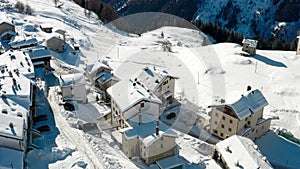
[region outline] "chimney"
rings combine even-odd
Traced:
[[[159,120],[157,120],[156,129],[156,134],[158,137],[159,133]]]
[[[139,126],[142,122],[142,116],[140,111],[138,117],[139,115]]]
[[[142,102],[140,103],[139,114],[139,126],[142,122],[142,117],[141,110],[144,106],[144,102]]]
[[[247,86],[247,91],[250,91],[251,90],[251,86]]]

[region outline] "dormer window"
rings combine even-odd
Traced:
[[[3,109],[2,112],[4,114],[8,114],[7,110],[5,109]]]

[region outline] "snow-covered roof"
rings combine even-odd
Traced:
[[[52,29],[53,27],[53,26],[49,24],[42,24],[39,26],[43,29],[49,29],[47,28]]]
[[[61,75],[60,78],[60,82],[62,86],[68,86],[77,85],[86,84],[85,76],[81,73],[74,73],[76,74],[71,74]]]
[[[153,91],[159,87],[166,79],[167,77],[176,78],[177,80],[177,77],[175,77],[169,74],[168,72],[164,71],[159,71],[153,68],[154,69],[148,68],[150,67],[145,67],[145,68],[139,71],[132,79],[133,81],[137,80],[138,81],[144,85],[149,89],[152,91]]]
[[[268,163],[260,152],[259,150],[252,140],[249,140],[251,139],[240,136],[234,135],[216,144],[216,146],[229,168],[232,169],[248,168],[255,169],[259,168],[268,169],[273,167]]]
[[[137,104],[143,101],[146,101],[158,104],[161,104],[161,102],[152,92],[148,91],[140,84],[130,81],[123,80],[115,84],[109,88],[108,87],[107,91],[111,97],[115,100],[121,111],[124,112],[126,111]]]
[[[229,106],[234,110],[234,112],[240,120],[242,120],[249,116],[253,113],[255,113],[259,110],[268,105],[268,103],[266,99],[261,92],[257,89],[252,91],[246,96],[243,96],[237,101]]]
[[[23,134],[25,125],[24,123],[24,119],[21,117],[13,116],[3,113],[6,111],[2,109],[0,113],[0,138],[1,136],[6,137],[13,138],[17,139],[22,140],[24,135]]]
[[[25,50],[28,54],[32,60],[44,58],[51,58],[52,56],[51,51],[47,48],[46,48],[43,46],[35,46],[37,47],[33,47]]]
[[[3,147],[0,147],[0,168],[3,169],[12,169],[12,166],[15,169],[20,169],[24,168],[23,164],[24,164],[23,160],[25,155],[24,156],[24,152],[17,150],[12,149]]]
[[[110,73],[105,72],[101,72],[97,74],[95,78],[96,80],[97,78],[97,81],[101,84],[103,84],[112,79],[114,79],[118,80]]]
[[[3,111],[7,113],[7,115],[20,118],[23,118],[25,123],[25,126],[28,126],[28,121],[29,111],[28,109],[22,106],[16,102],[9,98],[3,98],[1,99],[0,100],[0,114]]]
[[[88,68],[88,72],[91,74],[95,74],[97,72],[99,71],[97,70],[104,69],[112,70],[112,68],[106,64],[102,62],[98,62],[93,65],[89,65]]]
[[[157,121],[155,120],[153,120],[149,122],[142,122],[140,125],[138,122],[138,115],[134,118],[126,122],[130,125],[130,128],[123,131],[126,138],[127,139],[134,139],[138,138],[143,142],[146,147],[148,147],[154,143],[157,140],[163,136],[177,137],[177,135],[173,130],[163,123],[164,122],[159,121],[159,135],[156,135],[156,125]],[[144,119],[147,116],[143,116]]]
[[[13,75],[19,76],[17,74],[18,71],[21,75],[22,74],[28,78],[34,78],[35,76],[34,71],[34,67],[30,58],[28,54],[25,52],[17,50],[10,50],[4,53],[5,54],[0,55],[1,59],[0,68],[0,76],[7,76],[9,71],[11,71]]]
[[[0,83],[1,87],[0,90],[0,94],[4,94],[8,97],[13,96],[24,96],[28,97],[30,96],[31,86],[31,81],[27,78],[21,75],[20,76],[8,77],[0,78]]]
[[[10,46],[15,49],[18,48],[26,47],[32,45],[34,45],[38,43],[38,40],[35,38],[31,38],[29,39],[25,39],[18,41],[14,41],[9,43]]]
[[[250,48],[251,47],[256,48],[257,46],[258,41],[257,40],[247,39],[243,39],[242,43],[244,44],[248,44]]]

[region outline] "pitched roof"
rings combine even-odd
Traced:
[[[259,168],[268,169],[273,167],[268,163],[260,152],[258,148],[254,143],[253,141],[248,138],[240,136],[234,135],[216,144],[217,149],[218,149],[229,168],[233,169],[235,168],[239,169],[240,168],[251,168],[255,169]],[[239,166],[236,166],[238,162]]]
[[[76,74],[71,74],[61,75],[60,78],[60,84],[63,86],[68,86],[77,85],[86,84],[85,76],[81,73],[74,73]]]
[[[97,81],[101,84],[103,84],[109,81],[110,80],[118,80],[117,78],[110,73],[105,72],[101,72],[97,74],[95,78],[96,80],[97,78]]]
[[[251,47],[256,48],[257,46],[258,41],[257,40],[247,39],[243,39],[242,43],[245,44],[247,44]]]
[[[145,67],[145,68],[139,71],[138,72],[131,80],[136,81],[134,80],[138,81],[143,84],[149,89],[152,91],[156,90],[166,79],[168,77],[174,78],[176,79],[178,78],[171,75],[166,71],[159,71],[154,69],[148,68],[150,67]]]
[[[256,90],[249,92],[250,93],[246,96],[242,96],[239,100],[234,103],[230,105],[227,106],[230,106],[234,111],[234,112],[240,120],[242,120],[249,116],[253,113],[255,113],[264,107],[268,105],[268,103],[266,99],[260,91],[256,89]]]
[[[131,119],[126,122],[130,125],[130,128],[124,129],[123,133],[127,140],[139,138],[144,143],[146,147],[148,147],[154,143],[156,141],[163,136],[177,137],[177,135],[173,130],[163,123],[164,122],[159,121],[159,135],[156,135],[156,122],[155,118],[151,117],[149,117],[148,118],[151,118],[153,120],[144,120],[147,122],[142,122],[140,125],[138,122],[138,115]],[[143,118],[147,118],[147,117],[147,116],[148,115],[143,115]]]
[[[88,72],[91,74],[95,74],[98,70],[103,68],[104,69],[112,70],[112,69],[109,65],[104,62],[100,62],[100,61],[98,62],[93,65],[89,65],[88,68]]]
[[[23,50],[26,51],[32,60],[44,58],[51,58],[52,56],[51,51],[47,48],[46,48],[43,46],[37,46],[27,49]]]
[[[109,88],[107,90],[108,94],[114,99],[122,112],[126,111],[137,104],[143,101],[146,101],[154,103],[161,104],[161,102],[154,94],[149,91],[148,91],[140,84],[129,81],[124,80],[115,84]]]
[[[25,39],[17,41],[10,42],[9,45],[13,48],[20,48],[25,46],[34,45],[38,43],[37,39],[35,38],[31,38],[29,39]]]

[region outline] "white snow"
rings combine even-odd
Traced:
[[[84,10],[71,1],[61,0],[64,4],[61,9],[55,8],[52,1],[22,0],[27,3],[36,11],[34,16],[27,15],[9,11],[0,10],[0,18],[12,18],[17,25],[16,29],[21,36],[29,35],[43,41],[48,34],[37,29],[26,29],[30,25],[49,24],[55,28],[66,30],[67,34],[67,43],[70,45],[63,54],[52,52],[53,56],[58,59],[51,63],[57,63],[57,72],[62,72],[69,68],[76,69],[76,72],[82,72],[84,66],[104,61],[114,70],[114,75],[123,81],[131,79],[135,73],[147,66],[160,68],[179,78],[176,82],[175,97],[192,104],[197,109],[193,109],[193,113],[204,117],[209,110],[205,108],[223,98],[228,104],[236,101],[245,92],[248,85],[261,90],[269,104],[265,109],[265,115],[280,118],[272,120],[272,126],[285,128],[299,138],[300,134],[300,115],[299,111],[300,89],[300,75],[299,71],[300,60],[293,51],[267,51],[257,50],[257,54],[253,57],[246,57],[240,56],[241,46],[229,43],[216,44],[202,47],[204,35],[197,31],[182,28],[164,27],[144,34],[140,37],[118,32],[112,28],[103,26],[93,13],[90,18],[84,17]],[[89,114],[85,119],[83,111],[78,114],[62,110],[60,106],[58,111],[54,111],[55,124],[51,124],[51,132],[44,135],[36,141],[43,149],[29,151],[27,158],[29,168],[138,168],[132,161],[128,159],[113,141],[107,133],[102,133],[102,139],[84,133],[80,130],[76,129],[81,121],[88,121],[93,118]],[[176,141],[180,147],[179,155],[189,162],[200,168],[220,168],[211,158],[212,150],[211,145],[181,133]],[[53,107],[57,106],[61,100],[54,88],[49,91],[49,99]],[[172,43],[172,52],[163,52],[161,46],[164,40],[160,35],[163,30],[166,39]],[[51,114],[45,98],[38,100],[39,106],[38,111]],[[180,111],[184,121],[193,125],[197,116],[189,116],[188,111]],[[81,51],[72,54],[73,50],[71,44],[75,43],[79,44]],[[96,115],[110,110],[105,109],[97,111],[99,107],[92,106]],[[47,74],[49,85],[58,81]],[[44,92],[45,83],[40,81],[42,88],[39,94],[41,99]],[[88,107],[79,107],[78,111],[83,110],[88,114]],[[24,72],[28,71],[27,62],[23,60],[25,68]],[[245,26],[241,26],[242,31],[248,31]],[[227,2],[219,1],[218,4]],[[9,62],[11,57],[6,57]],[[180,41],[182,45],[177,46]],[[272,136],[268,141],[273,140]],[[251,30],[248,35],[252,35]],[[128,93],[124,93],[126,98]]]

